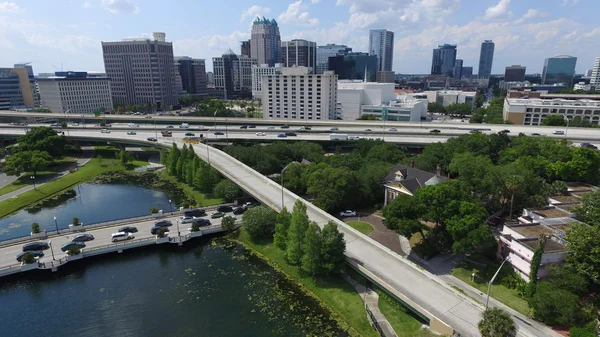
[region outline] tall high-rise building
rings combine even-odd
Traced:
[[[224,99],[247,98],[251,98],[252,92],[252,65],[257,62],[253,59],[243,56],[239,56],[229,49],[222,57],[217,57],[213,58],[213,65],[215,92],[217,97]]]
[[[214,85],[214,76],[213,72],[206,72],[206,74],[207,84]]]
[[[41,97],[42,106],[54,113],[87,114],[102,109],[105,111],[112,111],[113,103],[111,92],[110,80],[108,77],[88,76],[88,72],[79,72],[67,71],[65,72],[56,72],[54,76],[43,78],[37,80]]]
[[[340,55],[344,55],[348,53],[352,52],[352,48],[350,48],[345,45],[326,44],[326,45],[317,47],[316,60],[316,74],[323,74],[323,72],[328,70],[329,61],[329,57]]]
[[[281,43],[279,28],[277,23],[274,19],[270,20],[263,17],[262,19],[256,17],[252,27],[250,45],[250,56],[257,61],[257,64],[267,64],[273,67],[275,63],[280,63],[281,57],[280,53]]]
[[[445,44],[443,45],[438,45],[438,48],[434,49],[433,52],[431,72],[432,75],[440,75],[452,77],[454,73],[454,69],[456,61],[457,49],[456,45]]]
[[[184,93],[197,95],[199,96],[203,96],[207,95],[207,88],[205,59],[195,59],[185,56],[180,56],[175,58],[175,65],[179,74],[181,77],[182,89]]]
[[[525,80],[526,68],[525,66],[516,65],[512,65],[505,68],[504,81],[507,82],[522,82]]]
[[[471,66],[463,66],[462,69],[461,74],[461,78],[464,79],[471,79],[473,74],[473,67]]]
[[[174,59],[172,42],[165,42],[165,33],[154,33],[154,39],[127,39],[116,42],[102,42],[103,55],[106,74],[111,80],[111,90],[114,103],[119,105],[132,104],[156,104],[157,108],[162,109],[177,103]]]
[[[367,82],[376,82],[377,66],[377,57],[374,55],[370,55],[367,53],[362,53],[358,52],[356,53],[348,53],[344,55],[340,55],[329,57],[328,70],[333,71],[337,75],[339,79],[348,80],[363,80]]]
[[[453,74],[455,79],[461,80],[462,76],[463,60],[461,59],[456,59],[455,63],[454,72]]]
[[[241,56],[246,56],[251,58],[251,40],[247,40],[245,41],[241,41]]]
[[[590,83],[591,85],[596,87],[595,91],[596,90],[600,90],[600,57],[595,57],[594,65],[593,66],[590,79]]]
[[[575,70],[577,59],[576,57],[564,55],[557,56],[545,59],[542,76],[542,84],[547,85],[552,84],[563,83],[569,87],[572,87],[573,78],[575,74]]]
[[[392,71],[393,60],[394,38],[394,33],[390,31],[383,29],[378,29],[376,30],[370,30],[369,39],[369,54],[377,56],[378,64],[378,71]]]
[[[283,41],[281,44],[281,57],[283,66],[286,67],[300,66],[309,68],[313,74],[316,70],[316,44],[315,42],[299,39],[295,39],[291,41]]]
[[[495,43],[491,40],[485,40],[481,45],[479,64],[478,73],[478,78],[490,78],[491,74],[494,53]]]
[[[32,67],[30,63],[20,63],[18,64],[14,64],[14,71],[19,75],[20,83],[21,84],[24,97],[24,102],[26,106],[33,106],[37,107],[40,103],[40,99],[36,84],[35,76]],[[29,84],[29,88],[27,88],[27,83]],[[105,74],[102,75],[105,77]]]

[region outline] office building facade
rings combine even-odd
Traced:
[[[242,41],[241,44],[241,56],[246,56],[250,58],[252,57],[251,54],[251,40],[246,40],[248,41]]]
[[[262,99],[262,77],[264,76],[280,74],[283,67],[282,64],[277,63],[273,67],[269,67],[267,64],[257,65],[252,65],[252,95],[253,99],[258,100]]]
[[[377,57],[374,55],[370,55],[367,53],[349,53],[344,55],[338,55],[333,57],[329,57],[328,66],[328,71],[333,71],[337,75],[339,79],[348,80],[363,80],[367,82],[376,82],[377,66]]]
[[[251,58],[256,59],[257,64],[267,64],[273,67],[275,63],[280,63],[281,57],[280,51],[281,45],[281,39],[278,24],[274,19],[271,20],[264,18],[256,18],[253,24],[251,32],[250,49]]]
[[[462,59],[456,59],[455,64],[453,77],[458,80],[462,79],[462,75],[463,61]]]
[[[376,82],[379,83],[395,83],[395,73],[392,71],[378,71],[376,74]]]
[[[452,77],[454,73],[454,69],[456,61],[457,49],[457,45],[444,44],[433,50],[432,64],[431,71],[431,75],[440,75]]]
[[[310,69],[313,74],[316,70],[316,43],[310,41],[299,39],[295,39],[291,41],[283,41],[281,44],[281,62],[284,67],[306,67]]]
[[[262,76],[262,93],[263,119],[285,119],[308,120],[325,120],[336,119],[337,85],[337,75],[330,71],[323,74],[310,74],[310,70],[305,67],[282,68],[281,74]]]
[[[37,79],[41,100],[41,105],[45,108],[49,109],[52,113],[89,114],[95,111],[111,111],[113,107],[113,103],[111,89],[111,80],[107,77],[88,76],[88,72],[77,72],[70,71],[66,72],[56,72],[54,76]]]
[[[157,109],[165,109],[172,105],[177,104],[175,70],[172,43],[165,41],[164,33],[154,33],[154,39],[128,39],[116,42],[102,42],[103,55],[106,74],[111,80],[111,90],[114,103],[119,105],[134,104],[156,104]]]
[[[525,66],[516,65],[512,65],[505,68],[504,81],[507,82],[522,82],[525,80],[526,68]]]
[[[217,98],[226,99],[251,98],[252,94],[252,65],[257,63],[255,60],[244,56],[239,56],[229,49],[228,52],[219,57],[213,58],[213,66],[215,94]]]
[[[595,59],[593,67],[591,73],[590,84],[596,88],[596,90],[600,90],[600,57],[595,57]]]
[[[492,69],[493,58],[494,54],[495,44],[492,40],[485,40],[481,45],[479,64],[478,73],[478,78],[490,78]]]
[[[563,83],[568,87],[572,87],[573,78],[575,74],[575,70],[577,58],[569,55],[561,55],[545,59],[542,76],[542,84],[545,85]]]
[[[175,65],[178,73],[181,78],[181,83],[183,94],[191,94],[201,96],[207,96],[206,68],[204,59],[195,59],[185,56],[175,57]]]
[[[30,65],[20,64],[15,64],[14,68],[0,68],[0,110],[18,109],[25,108],[32,108],[39,105],[39,100],[36,89],[35,81],[32,68]]]
[[[328,71],[329,61],[329,57],[340,55],[344,55],[352,52],[352,48],[350,48],[345,45],[326,44],[326,45],[317,47],[316,58],[316,74],[323,74],[323,72]]]
[[[394,37],[394,33],[390,31],[383,29],[379,29],[375,30],[370,30],[369,37],[369,54],[377,57],[377,71],[392,71],[393,61]]]
[[[544,118],[549,115],[559,115],[572,120],[576,118],[588,121],[596,126],[600,121],[600,95],[576,94],[542,94],[538,92],[530,92],[525,98],[521,92],[509,92],[504,104],[503,113],[503,118],[516,125],[536,126],[541,124]]]
[[[461,72],[461,78],[464,79],[471,79],[473,76],[473,67],[471,66],[463,66]]]
[[[362,109],[364,105],[373,106],[388,106],[391,101],[395,99],[394,84],[388,83],[378,83],[344,80],[339,80],[337,86],[337,115],[338,119],[349,120],[356,120],[362,116]]]

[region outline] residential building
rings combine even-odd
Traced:
[[[575,90],[579,90],[588,91],[592,90],[592,86],[591,84],[587,84],[584,82],[580,82],[575,84],[574,85],[573,89]]]
[[[348,53],[344,55],[340,55],[329,57],[329,62],[328,67],[329,71],[333,71],[337,74],[339,79],[354,80],[363,80],[368,82],[372,82],[376,81],[377,65],[377,57],[374,55],[370,55],[367,53],[361,53],[358,52],[354,53]]]
[[[453,77],[458,80],[461,80],[462,76],[463,60],[461,59],[456,59],[453,74],[454,72]]]
[[[480,55],[478,73],[478,78],[490,78],[492,69],[493,58],[494,54],[495,44],[492,40],[486,40],[481,44]]]
[[[89,114],[98,110],[107,111],[111,111],[113,107],[113,103],[111,89],[111,80],[107,77],[88,76],[88,72],[78,72],[69,71],[65,72],[56,72],[55,76],[37,79],[41,98],[41,105],[54,113],[85,114]]]
[[[16,65],[12,68],[0,68],[0,110],[5,110],[21,108],[32,108],[38,105],[39,102],[37,98],[32,68],[20,67],[20,65]]]
[[[521,82],[525,81],[526,67],[524,66],[516,65],[512,65],[505,68],[504,81],[507,82]]]
[[[444,44],[433,50],[431,73],[433,75],[442,75],[452,77],[454,73],[454,68],[456,63],[457,47],[456,45]]]
[[[329,61],[329,57],[340,55],[344,55],[352,52],[352,48],[349,48],[345,45],[326,44],[326,45],[317,47],[316,58],[316,74],[323,74],[324,71],[328,71]]]
[[[241,41],[241,56],[246,56],[250,58],[252,57],[251,54],[251,40]]]
[[[271,75],[280,74],[283,67],[281,63],[277,63],[274,67],[270,67],[266,64],[258,65],[252,65],[252,98],[256,100],[262,100],[262,77],[266,75]]]
[[[207,96],[206,68],[204,59],[195,59],[185,56],[180,56],[175,58],[175,65],[180,76],[181,77],[182,89],[185,94],[192,94],[200,96]]]
[[[438,90],[436,91],[425,91],[424,94],[426,94],[429,102],[441,104],[446,107],[452,104],[468,104],[474,107],[476,99],[476,91],[445,90]]]
[[[256,60],[243,56],[238,56],[230,49],[220,57],[213,58],[213,66],[214,78],[215,94],[217,98],[226,99],[251,98],[252,94],[252,65],[256,64]]]
[[[106,74],[111,80],[111,91],[114,103],[119,105],[134,104],[156,104],[157,109],[163,109],[171,105],[177,104],[177,98],[175,94],[176,80],[172,42],[165,42],[165,33],[154,33],[154,39],[127,39],[116,42],[102,42],[103,55]]]
[[[281,57],[280,51],[281,45],[281,40],[279,28],[277,23],[274,19],[270,20],[263,17],[255,19],[252,26],[250,44],[250,52],[251,58],[255,59],[257,64],[267,64],[273,67],[275,63],[280,63]]]
[[[390,31],[383,29],[377,29],[373,30],[370,30],[369,37],[369,54],[377,57],[377,71],[392,71],[393,60],[394,38],[394,33]]]
[[[542,120],[547,116],[553,114],[560,115],[571,120],[575,118],[581,118],[597,125],[600,120],[600,95],[576,94],[546,94],[539,92],[520,92],[510,91],[504,103],[503,114],[503,119],[511,122],[516,125],[525,125],[532,126],[541,125]]]
[[[281,42],[281,62],[284,67],[290,67],[297,66],[308,67],[314,74],[316,70],[316,51],[317,47],[315,42],[299,39],[293,39],[295,40]]]
[[[395,83],[395,73],[392,71],[378,71],[376,74],[376,82],[381,83]]]
[[[545,59],[542,76],[542,84],[546,85],[562,83],[568,87],[572,87],[573,78],[575,74],[575,70],[577,59],[576,57],[564,55],[557,56]]]
[[[212,72],[206,72],[206,75],[207,85],[209,84],[213,85],[214,83],[214,73]]]
[[[464,79],[471,79],[473,76],[473,67],[471,66],[463,66],[462,69],[461,74],[461,78]]]
[[[596,57],[594,63],[594,65],[592,69],[590,81],[590,84],[596,88],[598,88],[596,90],[600,89],[600,57]]]
[[[411,161],[410,166],[406,166],[401,164],[395,166],[384,179],[385,196],[384,197],[384,205],[388,204],[397,197],[402,194],[413,196],[417,189],[426,186],[432,186],[443,182],[450,179],[441,175],[441,169],[439,165],[437,167],[436,173],[432,173],[414,168],[414,161]]]
[[[349,120],[355,120],[361,117],[363,113],[363,106],[389,106],[390,102],[396,98],[394,91],[394,84],[390,83],[379,83],[358,81],[346,80],[339,80],[337,86],[337,115],[338,119]]]
[[[263,118],[270,119],[328,120],[336,118],[337,86],[338,76],[331,72],[327,72],[323,74],[310,74],[310,70],[306,67],[281,68],[281,74],[268,75],[262,76],[262,92]]]

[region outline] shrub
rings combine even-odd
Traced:
[[[198,221],[194,221],[193,223],[192,221],[191,230],[192,232],[196,232],[200,230],[200,223]]]
[[[33,224],[32,222],[31,228],[31,232],[34,234],[40,233],[41,232],[39,223],[35,222]]]
[[[599,332],[598,329],[597,325],[596,320],[593,320],[593,321],[582,327],[572,327],[569,332],[569,336],[572,337],[597,337]]]
[[[530,303],[533,313],[533,317],[540,320],[549,325],[554,326],[570,326],[582,318],[582,311],[578,296],[567,291],[558,288],[548,282],[541,282],[536,286],[536,291]]]
[[[22,256],[22,263],[26,264],[30,264],[35,262],[35,260],[34,255],[30,252],[28,252]]]
[[[80,225],[80,221],[78,217],[73,217],[72,222],[73,225],[76,226]]]
[[[250,236],[253,240],[262,237],[270,237],[274,232],[277,213],[265,206],[260,206],[249,209],[245,212],[243,216],[243,224],[246,230]]]
[[[166,233],[164,229],[162,228],[161,228],[157,230],[157,235],[160,239],[161,238],[165,237],[165,233]]]
[[[235,218],[231,216],[224,216],[221,222],[221,226],[224,231],[231,232],[235,229]]]
[[[79,247],[73,246],[69,248],[67,252],[67,255],[71,256],[73,255],[77,255],[81,253],[81,251]]]
[[[150,207],[151,214],[155,214],[159,212],[159,209],[154,207],[152,207],[151,209]]]

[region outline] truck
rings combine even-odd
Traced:
[[[165,137],[170,137],[172,136],[172,132],[165,130],[163,131],[161,131],[162,136]]]
[[[348,135],[346,134],[336,134],[334,133],[329,135],[330,136],[330,140],[348,140]]]

